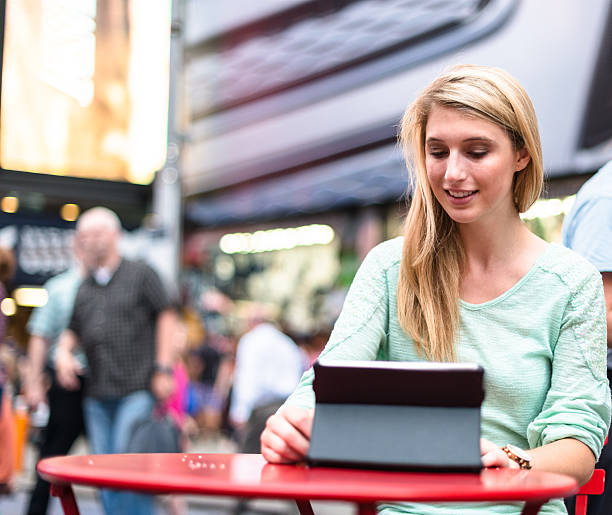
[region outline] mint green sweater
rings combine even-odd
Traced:
[[[591,448],[595,456],[599,456],[610,424],[610,393],[606,372],[606,330],[605,307],[601,276],[594,267],[574,252],[556,244],[550,244],[530,271],[510,289],[495,299],[481,304],[460,303],[461,323],[457,346],[458,362],[477,362],[485,368],[485,399],[482,406],[481,436],[501,446],[509,442],[526,449],[537,447],[567,437],[576,438]],[[349,291],[341,313],[321,357],[332,359],[410,361],[422,361],[411,340],[401,328],[398,321],[396,294],[403,239],[397,238],[379,245],[370,252],[362,264]],[[380,513],[412,513],[422,515],[485,513],[520,514],[521,503],[498,505],[472,504],[444,505],[403,504],[380,505]],[[313,372],[311,368],[303,376],[296,390],[287,400],[287,404],[314,407]],[[541,513],[567,513],[561,500],[553,500],[543,507]]]

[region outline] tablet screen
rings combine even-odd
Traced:
[[[406,362],[388,361],[363,361],[319,360],[314,365],[315,378],[313,385],[317,403],[349,403],[451,407],[456,406],[475,407],[480,406],[484,398],[483,383],[484,370],[480,365],[473,363]]]

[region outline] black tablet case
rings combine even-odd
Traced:
[[[482,367],[475,365],[443,364],[440,368],[426,364],[422,368],[412,363],[403,368],[395,362],[388,368],[379,362],[373,367],[367,363],[315,362],[314,367],[315,378],[313,385],[316,398],[316,408],[307,461],[313,465],[406,469],[427,471],[472,472],[481,470],[480,451],[480,407],[484,397]]]

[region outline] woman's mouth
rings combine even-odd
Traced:
[[[468,197],[476,193],[478,190],[467,191],[451,190],[446,190],[449,195],[454,198],[460,199]]]

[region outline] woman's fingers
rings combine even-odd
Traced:
[[[299,430],[285,417],[283,413],[279,413],[269,418],[266,425],[266,429],[262,435],[262,442],[269,446],[275,451],[287,459],[296,461],[302,458],[308,450],[309,442]]]
[[[267,462],[276,464],[293,463],[290,461],[285,459],[281,455],[274,451],[270,448],[265,446],[262,443],[262,447],[261,451],[264,458]]]
[[[303,456],[299,454],[293,449],[279,436],[271,431],[262,433],[262,453],[268,461],[286,463],[290,463],[300,461]],[[268,454],[274,459],[268,459],[267,453]]]
[[[313,415],[312,410],[307,410],[302,408],[286,407],[268,419],[266,427],[261,436],[262,453],[267,460],[274,463],[284,463],[300,461],[306,454],[308,450]]]
[[[490,468],[490,467],[513,468],[514,463],[499,446],[483,438],[480,439],[481,460],[483,467]]]
[[[492,467],[508,467],[508,459],[506,455],[500,449],[500,453],[493,451],[487,453],[481,456],[481,460],[483,467],[489,468]]]
[[[484,438],[480,438],[480,450],[481,456],[495,450],[499,447],[492,442]]]
[[[287,406],[289,407],[284,408],[283,413],[291,425],[298,429],[305,438],[309,442],[311,435],[314,416],[314,409],[307,409]]]

